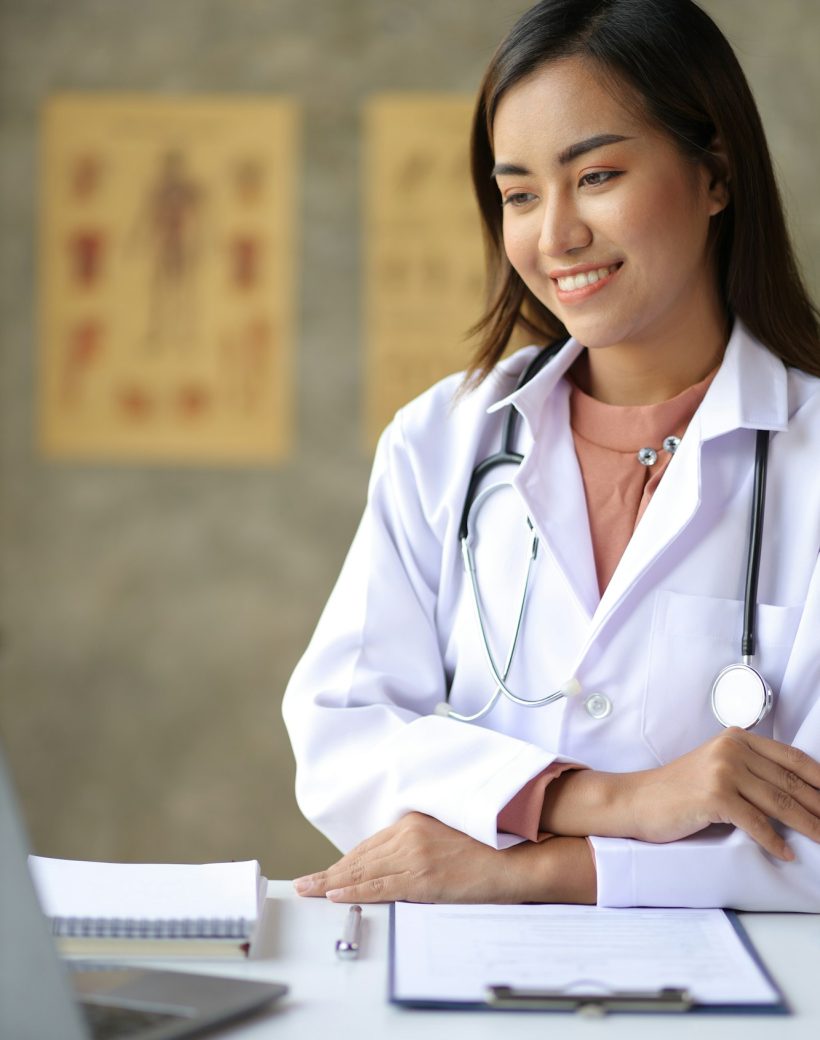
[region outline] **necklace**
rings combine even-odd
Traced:
[[[680,438],[670,435],[665,438],[660,449],[655,449],[651,447],[641,447],[636,454],[636,458],[640,464],[647,467],[653,465],[657,462],[658,456],[660,450],[664,451],[673,456],[680,443]]]

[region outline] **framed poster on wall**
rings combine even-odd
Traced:
[[[43,111],[41,160],[39,417],[41,450],[50,458],[193,464],[272,464],[284,459],[290,449],[293,423],[293,358],[297,284],[296,171],[299,155],[298,113],[293,101],[272,97],[178,97],[96,93],[52,95]]]
[[[364,254],[366,368],[365,409],[366,439],[372,444],[400,406],[446,374],[463,369],[470,359],[467,332],[483,311],[484,257],[478,212],[472,194],[469,167],[469,132],[474,99],[467,94],[407,93],[373,95],[365,108],[363,173],[364,187]]]

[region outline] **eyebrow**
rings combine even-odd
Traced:
[[[558,165],[565,165],[577,158],[593,150],[609,145],[632,139],[623,135],[613,134],[599,134],[575,143],[562,150],[557,157]],[[511,175],[526,176],[531,174],[530,170],[518,164],[510,163],[496,163],[491,173],[491,180],[501,175]]]
[[[614,134],[599,134],[586,139],[569,146],[558,154],[558,161],[560,165],[565,165],[580,156],[598,148],[631,139],[625,136]]]

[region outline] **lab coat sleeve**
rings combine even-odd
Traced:
[[[297,764],[296,797],[303,814],[343,851],[414,810],[425,813],[496,848],[516,843],[517,837],[497,833],[497,814],[530,779],[554,762],[554,754],[510,736],[434,715],[435,706],[445,699],[446,682],[436,621],[437,599],[446,516],[430,516],[420,500],[420,466],[435,462],[408,449],[398,418],[384,434],[376,454],[366,510],[336,585],[309,646],[286,690],[283,709]]]
[[[652,844],[629,839],[591,837],[598,876],[598,905],[613,907],[644,906],[727,907],[744,910],[820,912],[820,844],[786,827],[778,828],[795,852],[795,860],[788,863],[774,859],[740,829],[717,826],[670,844]],[[775,715],[774,738],[797,747],[820,761],[820,652],[817,647],[820,630],[820,566],[815,566],[806,604],[778,698]]]

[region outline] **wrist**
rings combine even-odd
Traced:
[[[554,879],[553,898],[555,902],[592,905],[597,903],[597,872],[594,853],[591,844],[586,837],[553,838],[560,846],[560,853],[555,862],[561,873]]]
[[[610,773],[587,769],[578,769],[564,773],[549,784],[545,792],[540,822],[541,830],[555,835],[585,837],[590,835],[613,836],[625,836],[631,828],[628,818],[630,802],[629,791],[629,773]]]
[[[534,902],[595,904],[597,900],[597,874],[593,850],[586,838],[572,837],[556,837],[537,843],[526,842],[505,851],[502,855],[509,857],[515,867],[510,873],[517,878],[516,893],[513,901],[521,903]]]

